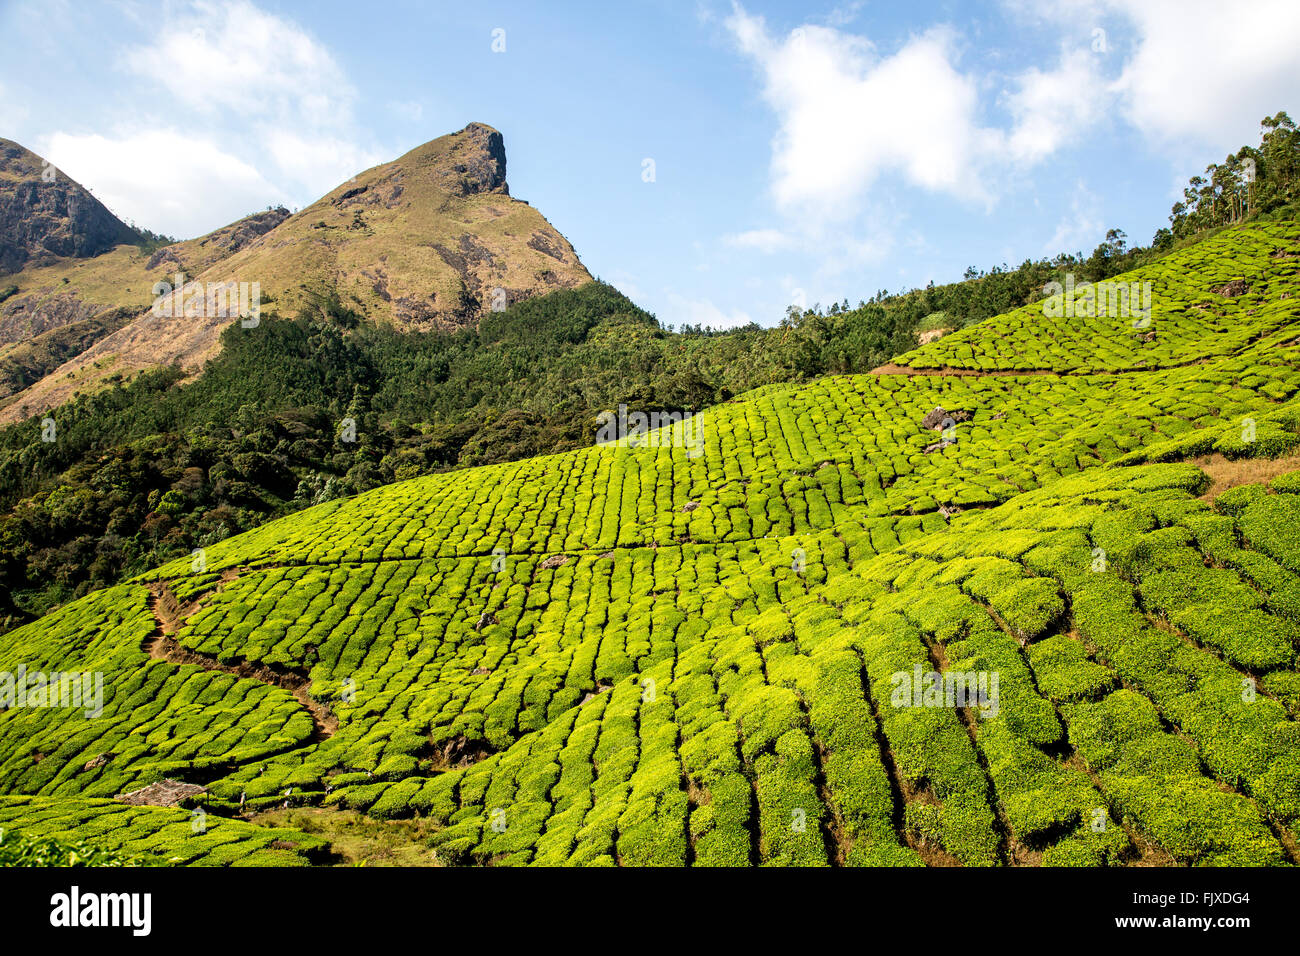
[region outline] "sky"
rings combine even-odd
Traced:
[[[1029,0],[794,3],[758,0],[626,0],[622,2],[355,2],[266,0],[0,0],[0,136],[18,141],[82,183],[124,220],[179,238],[193,238],[272,204],[303,207],[358,172],[476,120],[504,134],[511,193],[535,206],[568,238],[591,273],[613,284],[668,325],[776,324],[790,304],[812,306],[960,279],[965,270],[1093,249],[1111,227],[1146,245],[1189,178],[1259,137],[1259,120],[1282,109],[1300,117],[1300,6],[1296,0]]]

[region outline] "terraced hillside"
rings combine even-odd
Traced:
[[[564,454],[416,479],[306,510],[84,599],[0,638],[0,670],[102,672],[103,712],[26,707],[0,713],[0,824],[27,836],[68,835],[153,861],[280,863],[326,860],[325,840],[247,820],[254,811],[300,805],[427,820],[443,862],[510,864],[805,864],[956,865],[1297,864],[1300,805],[1300,422],[1299,227],[1291,222],[1234,228],[1119,281],[1153,282],[1152,321],[1136,326],[1126,317],[1055,321],[1027,308],[933,342],[875,374],[759,389],[672,428]],[[131,806],[114,799],[168,778],[206,788],[177,809]],[[184,825],[202,803],[206,826]]]
[[[931,343],[899,358],[897,363],[918,369],[964,369],[988,372],[1010,370],[1072,372],[1130,371],[1166,367],[1237,353],[1269,331],[1285,328],[1294,318],[1296,286],[1294,260],[1300,259],[1300,225],[1291,220],[1225,230],[1202,242],[1172,254],[1135,273],[1118,276],[1103,290],[1076,289],[1071,302],[1045,312],[1043,303],[1035,303]],[[1115,297],[1110,288],[1123,286],[1128,293],[1133,283],[1149,283],[1150,314],[1109,317],[1098,314]],[[1135,295],[1130,303],[1130,312],[1138,302]]]

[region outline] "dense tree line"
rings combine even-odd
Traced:
[[[799,376],[864,372],[882,363],[880,359],[909,349],[918,331],[969,326],[1043,298],[1046,283],[1063,280],[1068,272],[1079,282],[1098,282],[1135,268],[1163,253],[1153,248],[1128,247],[1125,233],[1113,228],[1089,256],[1078,253],[1026,261],[1014,269],[1001,264],[986,271],[968,268],[962,282],[893,293],[882,290],[852,309],[846,301],[824,309],[818,304],[807,310],[791,306],[780,326],[792,369]]]
[[[1286,111],[1261,121],[1261,140],[1258,147],[1244,146],[1220,164],[1209,164],[1203,176],[1193,176],[1184,190],[1184,198],[1172,207],[1169,228],[1159,230],[1153,244],[1161,249],[1211,228],[1232,224],[1257,215],[1273,213],[1300,200],[1300,133]]]

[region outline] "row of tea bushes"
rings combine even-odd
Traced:
[[[260,866],[298,866],[326,862],[330,852],[325,840],[295,830],[260,826],[191,809],[132,806],[106,799],[56,799],[32,796],[0,796],[0,850],[11,840],[64,840],[72,833],[112,859],[124,859],[141,865]],[[91,865],[114,865],[104,860],[91,859]]]
[[[1039,301],[934,341],[898,358],[897,363],[917,368],[1004,369],[1050,369],[1060,371],[1113,371],[1165,367],[1202,357],[1229,355],[1251,344],[1255,339],[1295,319],[1300,282],[1295,259],[1276,256],[1277,251],[1293,252],[1300,237],[1300,223],[1287,222],[1247,224],[1228,229],[1198,244],[1111,279],[1114,284],[1151,283],[1151,312],[1147,322],[1131,304],[1128,315],[1118,308],[1109,309],[1110,291],[1094,290],[1095,302],[1090,310],[1083,290],[1076,292],[1073,303]],[[1227,284],[1248,276],[1244,293],[1224,288]]]

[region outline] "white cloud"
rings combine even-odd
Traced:
[[[792,238],[781,230],[772,228],[765,228],[746,231],[725,237],[724,241],[729,245],[746,249],[754,249],[766,253],[772,253],[790,247],[793,242]]]
[[[1123,98],[1126,118],[1141,131],[1156,140],[1191,140],[1227,151],[1257,140],[1259,120],[1300,101],[1300,71],[1297,67],[1296,43],[1300,33],[1300,5],[1293,0],[1254,0],[1248,3],[1227,4],[1211,0],[1107,0],[1106,7],[1126,16],[1137,33],[1136,48],[1114,87]]]
[[[834,8],[824,19],[826,25],[832,27],[842,27],[856,20],[865,4],[865,0],[851,0],[851,2]]]
[[[1022,0],[1003,0],[1003,5],[1019,20],[1039,26],[1065,24],[1072,38],[1089,46],[1097,29],[1103,31],[1107,49],[1095,59],[1113,77],[1104,94],[1106,107],[1118,103],[1124,118],[1158,147],[1177,141],[1200,154],[1205,145],[1229,151],[1256,139],[1259,120],[1295,103],[1300,95],[1300,71],[1296,67],[1296,41],[1300,34],[1300,5],[1291,0],[1250,0],[1236,4],[1216,0]]]
[[[957,35],[942,25],[911,36],[893,53],[881,52],[869,38],[827,26],[803,25],[782,36],[735,2],[726,24],[738,48],[759,70],[763,97],[777,116],[777,129],[772,145],[771,190],[778,207],[793,218],[824,224],[858,217],[879,178],[893,175],[906,185],[989,205],[1003,192],[1007,169],[1024,171],[1077,142],[1116,112],[1153,142],[1185,140],[1227,151],[1256,138],[1261,117],[1300,101],[1300,70],[1296,69],[1295,40],[1300,34],[1300,5],[1293,0],[1259,0],[1242,6],[1210,0],[1055,0],[1043,8],[1003,0],[1015,20],[1065,27],[1055,64],[1030,67],[1005,78],[999,103],[1008,121],[990,126],[983,117],[980,93],[994,77],[960,68]],[[733,239],[765,250],[775,247],[775,238],[762,230]],[[1104,31],[1105,50],[1096,50],[1097,31]]]
[[[893,173],[914,187],[987,203],[991,196],[983,159],[1000,146],[1000,134],[977,124],[978,91],[975,81],[954,69],[956,36],[942,27],[911,38],[895,54],[882,57],[868,39],[827,26],[804,25],[783,36],[773,35],[762,17],[750,15],[737,3],[725,24],[738,48],[759,70],[763,96],[778,119],[770,170],[771,194],[782,223],[722,237],[724,246],[768,254],[779,252],[807,255],[817,264],[807,279],[820,285],[841,283],[843,276],[880,263],[888,254],[901,216],[893,194],[871,190],[879,178]]]
[[[128,55],[127,68],[159,84],[189,108],[211,114],[227,109],[249,119],[264,118],[328,127],[350,120],[355,91],[328,50],[293,22],[261,10],[246,0],[196,0],[188,11],[169,18],[168,27],[155,42]]]
[[[807,255],[817,262],[817,276],[823,279],[837,277],[849,271],[877,263],[884,259],[894,245],[890,230],[896,219],[878,219],[869,225],[850,228],[832,226],[827,229],[816,223],[794,223],[790,229],[763,228],[724,236],[722,241],[725,246],[744,251],[756,251],[765,255],[789,252]]]
[[[262,10],[247,0],[192,0],[171,10],[167,28],[120,52],[125,71],[145,81],[149,108],[165,118],[137,111],[118,118],[108,134],[90,135],[61,130],[47,137],[50,159],[89,186],[116,211],[145,227],[184,238],[200,235],[269,204],[305,205],[360,171],[384,160],[383,153],[360,146],[352,114],[357,92],[329,50],[293,21]],[[150,28],[147,17],[136,21],[141,32]]]
[[[138,225],[184,238],[195,237],[285,198],[251,165],[227,151],[216,141],[196,137],[190,130],[167,129],[130,133],[116,137],[54,133],[41,151],[51,163],[72,178],[92,188],[96,197],[122,218],[133,219]]]
[[[261,138],[261,145],[281,173],[298,183],[304,184],[312,201],[350,177],[389,158],[373,150],[363,149],[350,140],[321,133],[303,133],[289,129],[266,129]]]
[[[783,36],[773,36],[764,19],[735,4],[727,25],[739,49],[759,68],[764,98],[778,116],[771,170],[771,190],[778,207],[794,218],[821,226],[859,216],[876,180],[892,174],[910,186],[990,206],[999,194],[1008,169],[1023,169],[1041,162],[1071,143],[1104,117],[1108,94],[1098,59],[1087,49],[1062,45],[1057,63],[1046,70],[1034,66],[1008,78],[1000,103],[1010,120],[1002,127],[983,123],[980,92],[992,77],[960,70],[958,36],[948,27],[938,25],[911,37],[894,53],[884,56],[868,38],[828,27],[804,25]]]
[[[802,26],[784,37],[772,37],[762,17],[750,15],[737,5],[727,23],[741,51],[760,68],[764,97],[777,114],[779,127],[773,145],[772,186],[777,205],[822,219],[844,218],[855,212],[855,204],[880,174],[894,170],[914,185],[971,197],[983,197],[976,158],[990,147],[991,133],[976,126],[977,85],[951,67],[953,34],[938,27],[908,41],[896,54],[882,58],[867,39],[822,26]]]
[[[1037,163],[1054,153],[1104,116],[1109,97],[1098,63],[1098,57],[1088,49],[1070,49],[1063,46],[1057,68],[1046,72],[1032,67],[1016,78],[1017,90],[1004,98],[1015,124],[1007,139],[1008,150],[1013,161],[1027,165]]]

